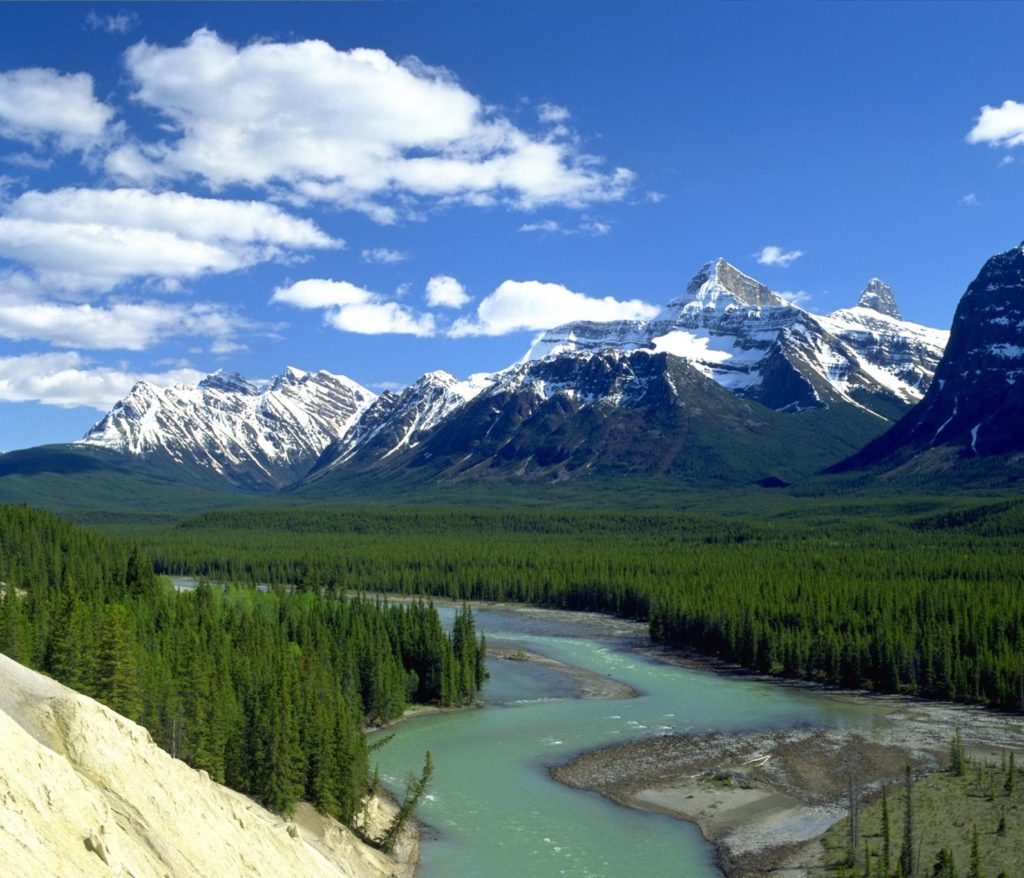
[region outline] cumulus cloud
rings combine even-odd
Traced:
[[[760,264],[768,266],[776,266],[785,267],[802,256],[803,252],[799,250],[784,251],[781,247],[774,245],[768,245],[763,247],[761,251],[755,255],[756,261]]]
[[[172,337],[208,337],[213,339],[211,350],[222,352],[230,345],[235,351],[242,346],[233,339],[237,332],[255,327],[252,323],[219,305],[204,303],[185,305],[157,301],[113,303],[109,306],[26,300],[23,294],[0,291],[0,337],[16,341],[41,340],[58,347],[98,350],[145,350],[161,340]]]
[[[1006,99],[1000,107],[983,106],[973,128],[966,137],[967,142],[973,144],[986,143],[991,146],[1014,147],[1024,144],[1024,103]]]
[[[67,150],[87,148],[103,139],[114,111],[94,97],[92,77],[87,73],[62,74],[55,70],[42,68],[23,68],[0,73],[0,136],[10,139],[36,143],[52,138],[60,148]]]
[[[624,198],[635,176],[626,168],[605,169],[598,158],[581,153],[569,133],[551,129],[543,137],[524,132],[463,88],[449,71],[411,59],[395,61],[379,49],[337,50],[323,40],[292,43],[259,42],[238,48],[205,28],[175,48],[140,42],[128,50],[125,62],[136,87],[134,99],[162,114],[173,133],[160,142],[124,144],[107,155],[107,169],[114,175],[145,183],[197,175],[213,188],[236,184],[284,189],[293,200],[321,200],[364,212],[379,222],[394,222],[411,197],[481,205],[504,203],[524,208],[555,204],[577,207]]]
[[[177,383],[192,383],[202,378],[202,372],[188,368],[179,368],[160,373],[145,373],[133,372],[121,367],[97,365],[76,351],[54,353],[37,353],[18,356],[0,357],[0,401],[11,402],[32,401],[65,408],[84,406],[104,412],[125,395],[138,380],[146,380],[159,386],[167,386]]]
[[[31,191],[20,195],[0,216],[0,255],[30,267],[42,284],[70,292],[107,291],[130,278],[149,277],[175,281],[195,278],[204,274],[229,272],[283,257],[295,251],[343,246],[343,242],[330,238],[309,220],[298,218],[274,206],[259,202],[210,199],[172,192],[154,193],[141,189],[102,190],[67,188],[46,193]]]
[[[361,257],[364,262],[374,264],[393,264],[405,261],[409,258],[407,253],[401,251],[385,248],[371,248],[361,250]]]
[[[659,308],[639,300],[618,300],[612,297],[595,298],[571,290],[559,284],[534,281],[509,281],[504,282],[492,293],[480,302],[474,318],[461,318],[454,323],[449,332],[452,337],[475,335],[500,335],[523,330],[545,330],[565,323],[582,320],[599,322],[615,320],[635,320],[650,319],[658,313]]]
[[[461,283],[453,277],[446,275],[439,275],[430,278],[426,285],[426,298],[428,305],[436,307],[446,307],[458,309],[464,306],[470,299]]]
[[[339,330],[362,334],[405,334],[424,337],[434,335],[436,328],[433,314],[419,314],[405,306],[349,282],[326,279],[307,279],[285,287],[277,288],[271,298],[271,303],[286,304],[297,308],[324,310],[324,322]]]
[[[976,194],[972,192],[973,193],[967,193],[960,198],[960,203],[965,206],[971,207],[978,206],[980,203]]]

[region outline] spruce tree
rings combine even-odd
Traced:
[[[979,837],[976,825],[972,832],[971,856],[970,869],[968,873],[968,878],[983,878],[979,845]]]
[[[915,831],[913,805],[913,785],[911,767],[907,764],[905,770],[905,809],[903,839],[900,857],[900,865],[902,876],[914,876],[915,857],[914,853]]]
[[[887,791],[887,787],[883,785],[881,815],[882,849],[882,874],[888,877],[891,860],[892,835],[891,830],[891,821]]]
[[[965,770],[965,759],[963,743],[960,728],[956,728],[950,747],[950,769],[953,775],[959,777],[963,777]]]

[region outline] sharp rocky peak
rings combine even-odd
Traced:
[[[201,389],[219,390],[234,393],[254,394],[258,393],[258,388],[238,372],[228,373],[218,370],[200,380],[197,386]]]
[[[709,305],[716,304],[723,292],[738,304],[756,308],[775,307],[784,307],[789,305],[765,285],[744,273],[723,258],[719,258],[706,264],[692,277],[687,286],[685,295],[670,302],[668,307],[684,305],[690,302],[697,301]]]
[[[858,307],[869,309],[898,320],[902,319],[894,294],[890,286],[878,278],[872,278],[868,282],[858,301]]]

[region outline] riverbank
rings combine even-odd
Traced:
[[[511,661],[529,662],[564,676],[572,682],[575,697],[585,699],[615,699],[634,698],[639,694],[630,686],[611,677],[583,668],[565,663],[520,647],[491,645],[488,649],[487,654],[488,658]]]
[[[817,686],[816,696],[867,711],[870,721],[864,729],[792,729],[744,734],[677,735],[649,738],[592,751],[548,770],[555,780],[572,787],[597,792],[621,805],[668,815],[694,823],[715,848],[719,866],[728,878],[755,876],[809,876],[821,874],[824,860],[823,835],[848,813],[851,778],[859,799],[868,800],[879,795],[883,785],[899,785],[907,764],[919,778],[944,767],[954,729],[960,728],[969,757],[982,760],[998,759],[1006,750],[1024,754],[1024,720],[975,708],[896,696],[881,696],[849,691],[829,691]],[[740,673],[695,658],[641,650],[667,663],[727,673]]]

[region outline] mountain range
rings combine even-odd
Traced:
[[[214,372],[195,385],[161,388],[141,382],[76,444],[9,453],[0,462],[0,495],[9,476],[114,468],[166,482],[186,481],[212,491],[285,492],[298,499],[326,499],[379,485],[580,480],[591,475],[649,477],[681,486],[784,485],[830,467],[834,471],[897,466],[937,445],[961,457],[1006,454],[1024,450],[1015,425],[1024,400],[1024,251],[1018,248],[990,259],[962,299],[950,333],[903,320],[891,287],[873,277],[854,305],[822,316],[804,309],[722,259],[707,263],[651,321],[573,322],[542,333],[517,364],[461,380],[443,371],[429,372],[401,392],[374,393],[343,376],[290,369],[268,381]]]

